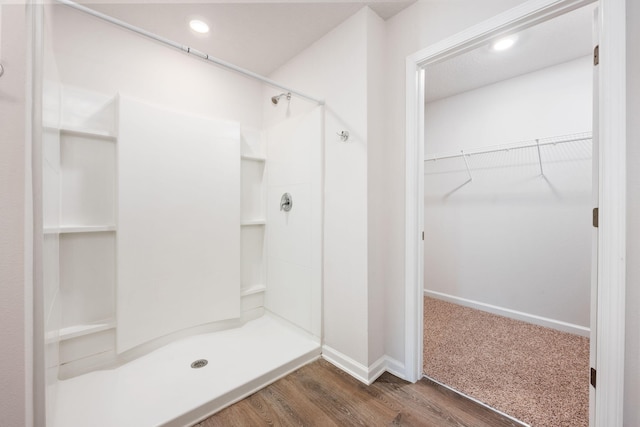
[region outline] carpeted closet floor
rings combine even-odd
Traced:
[[[434,299],[425,297],[424,306],[424,371],[427,376],[481,401],[534,427],[588,427],[589,385],[589,339]]]

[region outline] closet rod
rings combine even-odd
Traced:
[[[56,0],[57,2],[110,23],[114,24],[166,45],[183,51],[213,63],[227,69],[244,75],[262,82],[273,87],[278,88],[286,92],[293,94],[321,105],[326,103],[322,100],[318,99],[278,83],[268,78],[220,59],[194,49],[130,24],[126,22],[94,10],[69,0]]]
[[[509,147],[495,148],[491,149],[470,151],[465,150],[461,153],[449,154],[440,156],[436,156],[424,159],[424,161],[434,161],[444,159],[463,157],[479,154],[492,153],[494,152],[507,151],[518,149],[538,147],[542,146],[559,144],[563,143],[574,142],[593,139],[591,133],[578,134],[581,136],[573,135],[567,136],[566,139],[561,139],[544,142],[538,142],[541,140],[536,140],[533,142],[528,144]]]

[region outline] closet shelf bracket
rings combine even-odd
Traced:
[[[539,139],[536,139],[536,145],[539,163],[540,171],[540,175],[543,176],[544,176],[543,166],[542,163],[541,156],[540,143]]]
[[[461,150],[462,157],[465,163],[465,164],[469,178],[469,181],[472,181],[473,179],[470,168],[468,162],[467,156],[464,152],[464,150]]]

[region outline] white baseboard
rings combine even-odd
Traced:
[[[326,345],[322,346],[322,357],[330,363],[349,374],[366,385],[370,385],[381,375],[386,371],[400,378],[404,379],[404,365],[396,360],[386,356],[382,357],[368,367],[358,362],[336,350]]]
[[[395,376],[401,379],[408,381],[407,379],[405,367],[404,363],[401,362],[388,356],[385,356],[387,365],[386,367],[386,371]]]
[[[387,365],[387,359],[384,355],[371,365],[370,365],[368,369],[367,380],[368,378],[367,384],[371,384],[386,371]]]
[[[329,362],[365,384],[369,385],[368,378],[368,368],[358,362],[336,350],[326,345],[322,345],[322,357]]]
[[[577,335],[586,337],[590,337],[590,328],[561,321],[518,311],[480,302],[424,289],[424,295],[433,298],[480,310],[487,312],[537,325],[542,326]]]

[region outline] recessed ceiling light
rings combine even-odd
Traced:
[[[514,45],[517,38],[518,37],[513,36],[500,39],[494,42],[492,46],[493,50],[498,51],[502,51],[506,50],[510,48]]]
[[[198,33],[204,34],[209,32],[209,25],[204,22],[200,20],[194,19],[189,22],[189,24],[190,28],[194,31]]]

